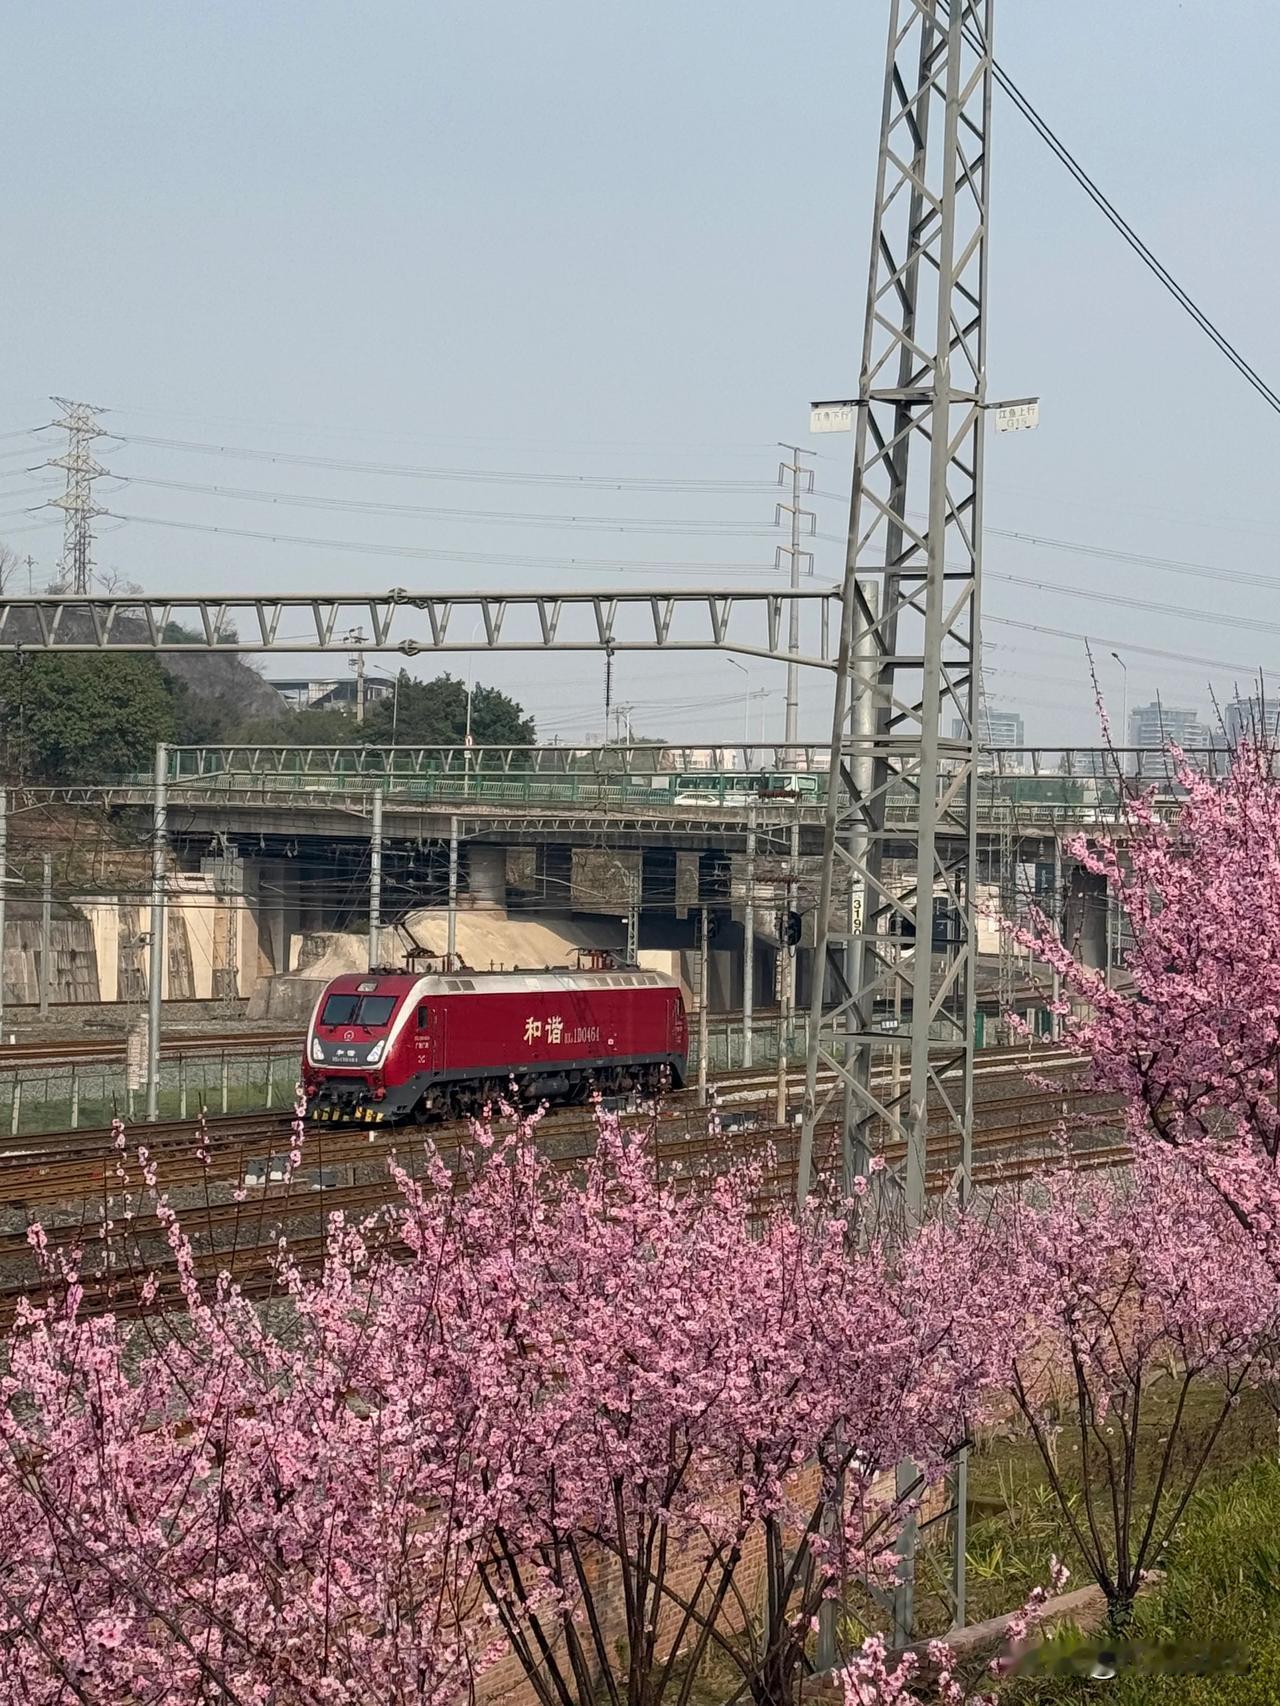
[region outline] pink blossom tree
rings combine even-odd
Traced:
[[[1063,1046],[1087,1054],[1089,1084],[1122,1097],[1127,1130],[1181,1151],[1259,1239],[1280,1270],[1280,793],[1271,749],[1245,744],[1223,778],[1207,778],[1172,755],[1175,776],[1186,795],[1168,822],[1157,813],[1152,791],[1124,799],[1120,830],[1068,842],[1068,853],[1103,880],[1128,920],[1133,942],[1124,960],[1131,988],[1108,989],[1102,974],[1079,963],[1050,920],[1037,913],[1014,936],[1062,977]]]
[[[1018,1325],[1010,1315],[973,1308],[982,1241],[939,1222],[889,1246],[860,1203],[813,1205],[806,1216],[757,1204],[758,1175],[738,1166],[715,1178],[659,1178],[652,1141],[603,1118],[598,1149],[580,1182],[554,1173],[522,1127],[476,1167],[463,1196],[460,1316],[452,1335],[477,1370],[484,1435],[473,1448],[484,1495],[475,1540],[478,1571],[502,1627],[545,1706],[575,1706],[597,1697],[639,1706],[668,1696],[684,1701],[707,1655],[740,1676],[739,1692],[758,1702],[788,1703],[811,1654],[815,1617],[844,1580],[888,1575],[901,1522],[944,1470]],[[763,1555],[763,1604],[747,1603],[741,1586],[747,1554]],[[890,1473],[905,1456],[920,1466],[918,1486],[900,1496]],[[608,1615],[615,1580],[625,1609],[620,1628]]]
[[[704,1178],[660,1177],[652,1142],[602,1117],[597,1152],[577,1175],[549,1164],[528,1120],[499,1140],[483,1125],[460,1181],[433,1160],[384,1215],[356,1226],[332,1220],[322,1276],[304,1277],[281,1247],[279,1299],[265,1312],[224,1278],[208,1296],[177,1218],[150,1176],[151,1209],[166,1231],[186,1312],[145,1316],[137,1327],[85,1315],[77,1272],[31,1235],[56,1295],[44,1308],[25,1307],[8,1344],[0,1402],[0,1699],[106,1704],[147,1700],[455,1706],[503,1648],[544,1703],[687,1701],[700,1663],[713,1652],[739,1675],[738,1695],[781,1706],[808,1662],[816,1613],[850,1575],[884,1573],[901,1519],[944,1466],[1008,1348],[1013,1316],[974,1308],[983,1241],[943,1222],[886,1244],[860,1204],[814,1206],[801,1218],[758,1202],[758,1176],[743,1168]],[[900,1498],[884,1474],[906,1455],[921,1466],[921,1487]],[[745,1562],[764,1555],[765,1605],[747,1599]]]
[[[285,1266],[275,1324],[225,1280],[210,1300],[201,1294],[189,1245],[162,1195],[155,1202],[177,1261],[186,1314],[146,1316],[135,1330],[112,1318],[85,1319],[75,1264],[50,1256],[38,1229],[31,1234],[54,1296],[43,1308],[23,1307],[7,1342],[0,1400],[0,1699],[43,1706],[75,1699],[90,1706],[201,1702],[413,1706],[448,1706],[469,1697],[493,1647],[458,1528],[467,1409],[452,1357],[439,1354],[439,1286],[448,1266],[449,1193],[415,1206],[416,1263],[396,1264],[361,1230],[333,1221],[324,1280],[305,1283]]]
[[[1003,1652],[991,1661],[963,1659],[947,1641],[935,1640],[898,1654],[890,1654],[883,1637],[870,1635],[839,1673],[845,1706],[909,1706],[925,1700],[940,1706],[997,1706],[1000,1688],[991,1686],[992,1678],[1009,1674],[1044,1617],[1051,1592],[1062,1592],[1070,1574],[1056,1558],[1050,1561],[1049,1588],[1037,1587],[1008,1622],[1003,1635]]]
[[[1038,1450],[1065,1527],[1106,1599],[1111,1626],[1125,1625],[1142,1581],[1173,1533],[1245,1386],[1273,1375],[1280,1336],[1280,1297],[1272,1270],[1253,1237],[1186,1162],[1145,1137],[1128,1177],[1080,1174],[1068,1166],[998,1198],[990,1218],[1002,1250],[984,1280],[1005,1308],[1015,1296],[1027,1322],[1009,1367],[1009,1387]],[[1061,1465],[1058,1438],[1063,1431],[1075,1445],[1076,1486]],[[1212,1395],[1212,1412],[1189,1432],[1193,1393]]]

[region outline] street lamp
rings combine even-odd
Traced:
[[[726,660],[730,665],[743,673],[746,680],[746,688],[744,696],[744,714],[742,767],[745,774],[747,767],[747,749],[750,745],[750,715],[752,694],[750,683],[751,679],[749,669],[730,655]]]
[[[391,742],[395,745],[398,721],[398,700],[400,681],[400,671],[393,672],[380,666],[366,665],[367,669],[383,675],[393,682],[393,712],[391,734]]]
[[[1114,909],[1109,883],[1105,892],[1106,916],[1105,984],[1109,990],[1113,985],[1114,971],[1118,948],[1119,918],[1114,919]],[[1119,653],[1113,650],[1110,654],[1123,671],[1123,683],[1122,712],[1125,744],[1129,741],[1127,667]],[[1122,756],[1120,763],[1120,796],[1126,795],[1124,760]],[[1120,799],[1116,807],[1118,822],[1120,813]]]
[[[464,743],[464,774],[467,779],[468,792],[471,763],[472,733],[472,713],[474,650],[468,652],[468,667]],[[476,640],[485,619],[481,616],[474,624],[471,635],[472,643]]]
[[[1127,744],[1129,739],[1128,712],[1127,666],[1116,650],[1109,654],[1119,665],[1123,673],[1122,724],[1122,743]]]

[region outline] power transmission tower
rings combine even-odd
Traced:
[[[857,1159],[871,1137],[907,1140],[906,1192],[913,1205],[923,1201],[926,1116],[930,1090],[942,1106],[940,1142],[968,1161],[972,1071],[976,729],[979,680],[978,585],[981,532],[991,0],[892,0],[855,451],[818,921],[819,933],[802,1162],[810,1168],[813,1124],[836,1103],[843,1103],[846,1164]],[[871,1052],[904,1044],[911,1050],[906,1101],[883,1102],[871,1086]],[[893,989],[897,941],[906,946],[899,971],[911,1021],[904,1034],[877,1023],[875,997]],[[956,923],[937,953],[932,953],[935,893],[948,902]],[[834,1069],[834,1087],[817,1103],[818,1066]],[[944,716],[959,723],[960,736],[942,736]],[[891,803],[893,863],[886,857]]]
[[[92,582],[92,518],[104,512],[92,502],[92,483],[108,472],[93,457],[91,448],[94,440],[106,434],[96,421],[99,410],[89,405],[54,397],[64,414],[55,424],[68,432],[68,447],[63,456],[50,460],[45,466],[63,469],[67,475],[64,495],[49,501],[64,510],[64,542],[58,577],[60,587],[78,596],[88,596]]]
[[[811,1186],[814,1130],[823,1117],[839,1121],[845,1176],[863,1168],[868,1152],[896,1140],[906,1144],[901,1183],[908,1219],[924,1210],[927,1160],[957,1167],[963,1190],[971,1157],[976,935],[974,915],[980,563],[986,356],[986,287],[992,0],[891,0],[859,394],[849,402],[855,441],[799,1172],[801,1194]],[[904,1559],[893,1599],[895,1640],[909,1639],[914,1627],[914,1523],[898,1541]],[[964,1467],[959,1468],[953,1508],[955,1620],[964,1621]],[[910,1051],[905,1090],[872,1082],[872,1051]],[[876,1006],[898,987],[908,1011],[903,1031],[885,1024]],[[947,928],[935,939],[935,896],[941,899]],[[908,1464],[899,1473],[900,1492],[914,1473]],[[818,1070],[831,1073],[819,1093]]]
[[[779,464],[778,485],[790,487],[789,502],[779,502],[775,507],[775,525],[780,525],[783,514],[790,515],[790,543],[776,547],[775,562],[779,567],[784,556],[789,559],[791,588],[799,590],[802,560],[807,562],[808,572],[812,573],[814,554],[801,548],[802,535],[813,535],[816,529],[816,514],[801,507],[801,496],[813,491],[814,477],[812,469],[803,465],[799,458],[815,454],[793,445],[782,444],[791,454],[791,461]],[[784,737],[787,748],[794,748],[798,742],[798,665],[793,662],[787,665]],[[789,639],[792,652],[799,652],[799,606],[793,603],[791,610]],[[788,766],[794,762],[793,752],[786,760]]]

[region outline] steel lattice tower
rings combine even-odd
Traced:
[[[64,455],[48,462],[46,466],[60,468],[67,472],[64,495],[49,501],[64,510],[64,545],[59,567],[59,584],[74,595],[88,596],[92,583],[92,517],[104,512],[92,501],[92,482],[107,472],[93,457],[91,448],[94,439],[105,435],[97,420],[98,410],[91,406],[54,397],[64,415],[54,424],[68,431],[68,446]]]
[[[801,1190],[811,1182],[814,1126],[835,1116],[843,1133],[845,1171],[860,1168],[867,1150],[905,1141],[903,1185],[910,1213],[923,1205],[926,1168],[944,1161],[967,1177],[970,1159],[976,943],[973,909],[981,535],[992,0],[891,0],[868,300],[855,424],[855,445],[801,1155]],[[872,1051],[909,1050],[905,1088],[884,1090],[872,1079]],[[897,982],[910,1018],[903,1032],[885,1025],[876,1006],[892,996]]]
[[[901,1183],[908,1222],[923,1212],[927,1172],[943,1164],[967,1190],[971,1162],[976,945],[973,893],[976,853],[981,567],[992,0],[891,0],[864,341],[854,425],[855,443],[798,1182],[801,1198],[811,1186],[815,1127],[834,1116],[840,1130],[844,1180],[864,1168],[870,1151],[902,1144]],[[962,1452],[951,1477],[952,1626],[964,1621],[967,1471]],[[902,1560],[892,1600],[895,1641],[914,1636],[915,1523],[909,1519],[897,1544]],[[882,1084],[872,1077],[873,1050],[893,1051],[895,1068]],[[895,997],[909,1018],[904,1032],[876,1010]],[[912,1464],[897,1471],[900,1494],[915,1484]]]

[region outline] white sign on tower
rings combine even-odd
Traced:
[[[995,426],[997,433],[1035,429],[1039,423],[1039,399],[1022,399],[994,405]]]
[[[810,433],[848,432],[853,430],[856,402],[849,400],[811,402]]]

